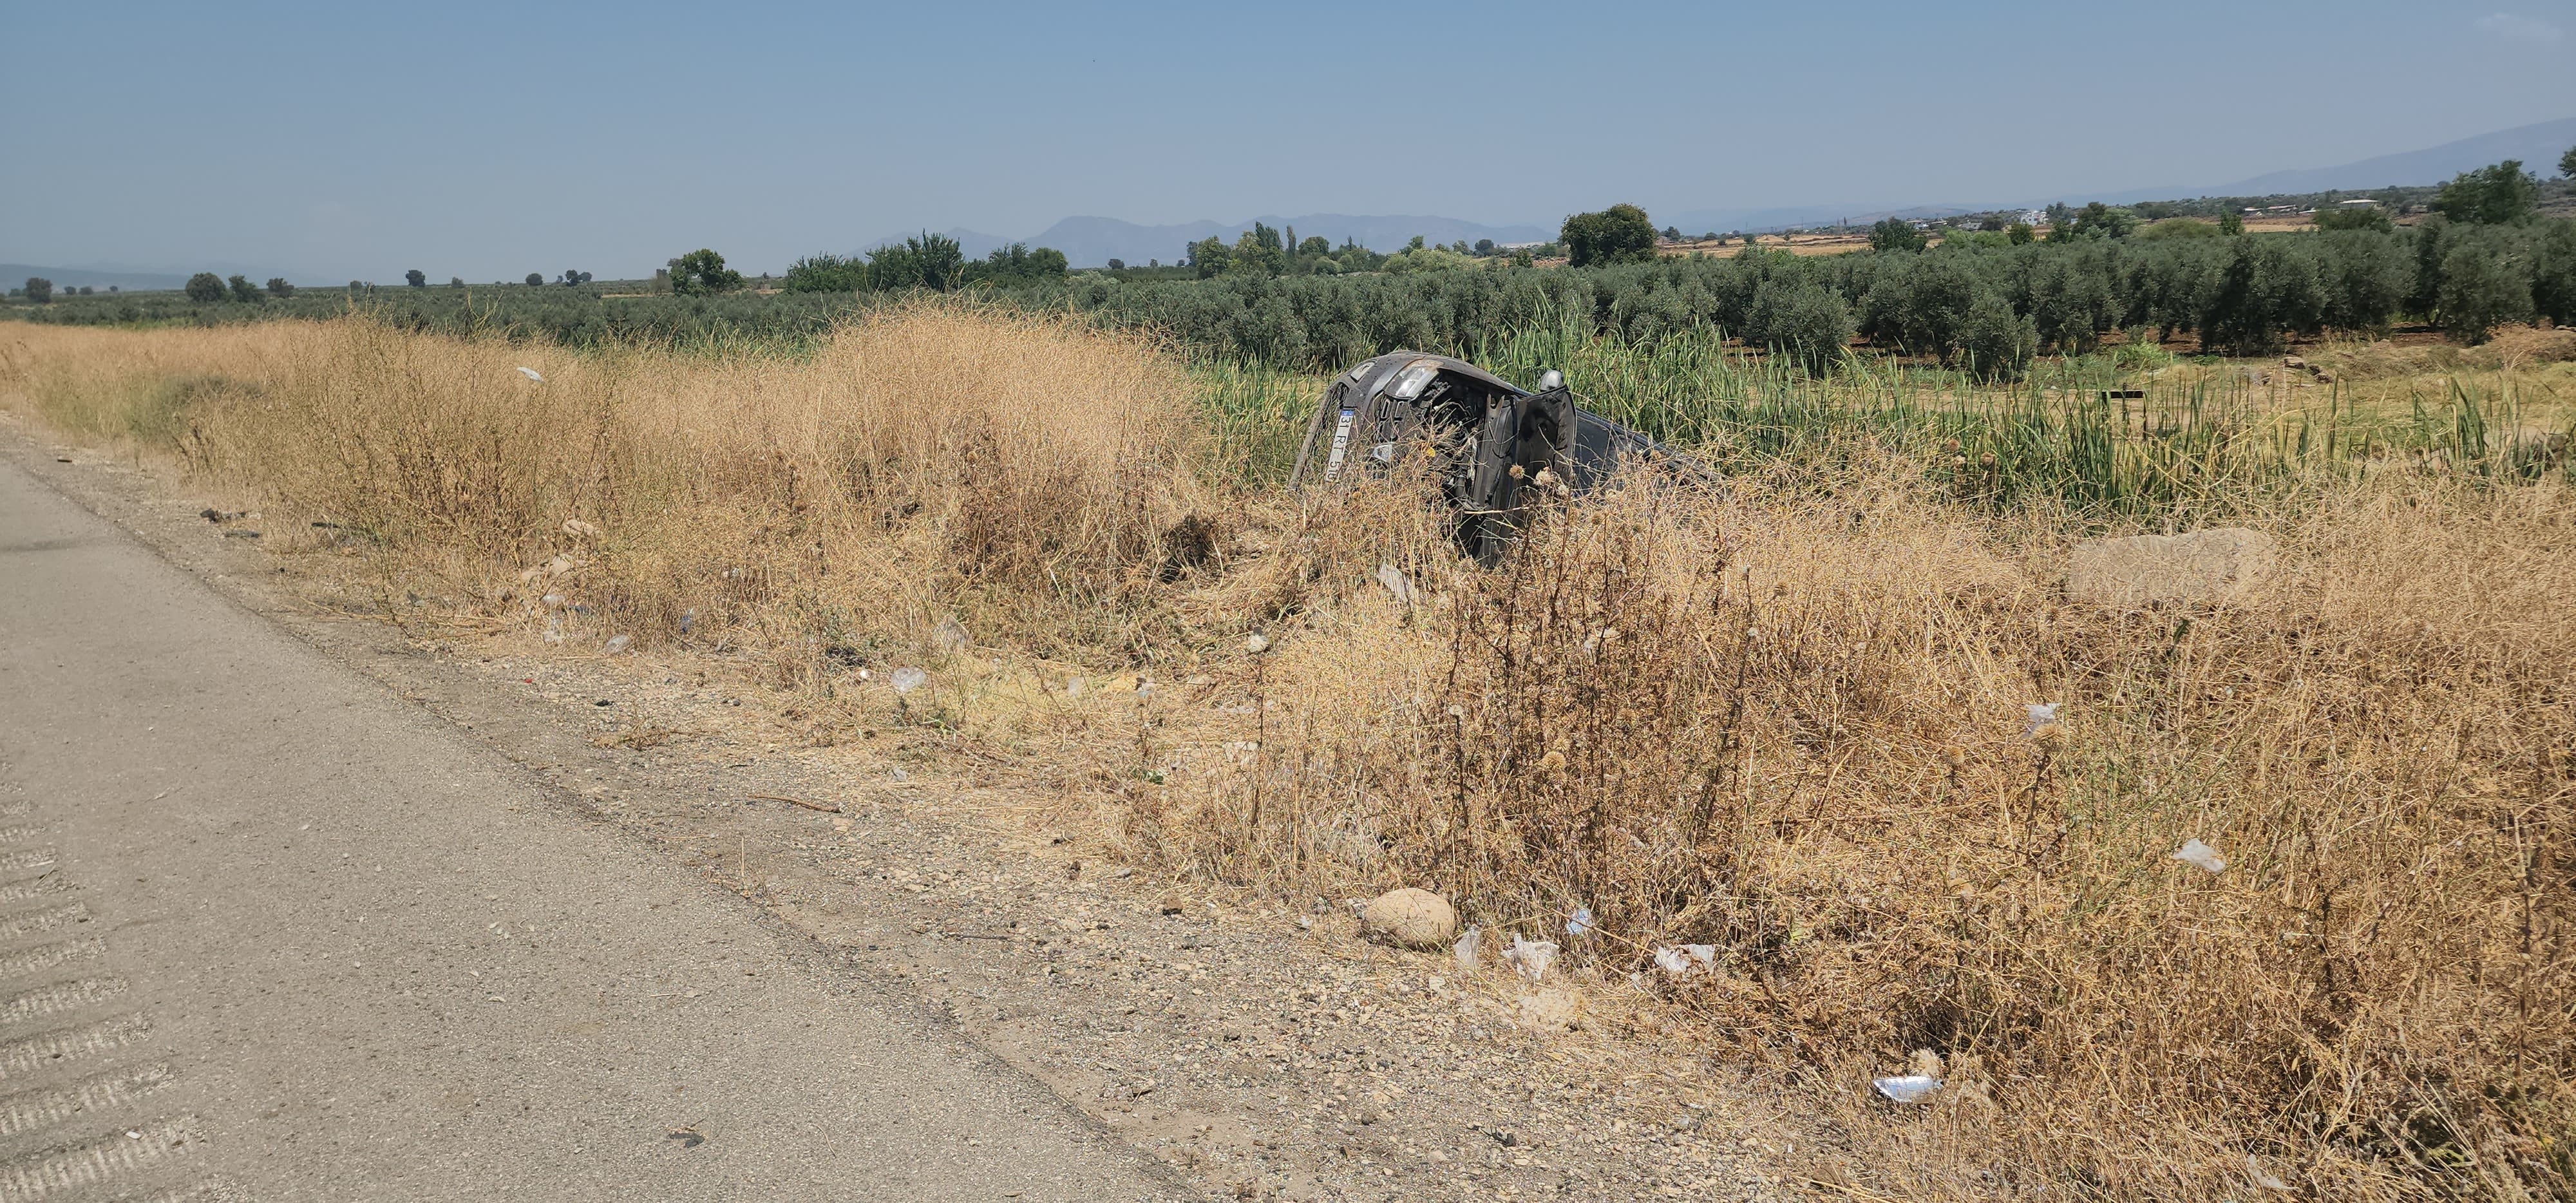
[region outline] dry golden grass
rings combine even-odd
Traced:
[[[1306,500],[1232,490],[1209,477],[1182,371],[1144,346],[1056,322],[939,306],[876,317],[802,362],[582,354],[407,336],[352,324],[147,333],[16,327],[1,335],[5,398],[68,431],[166,445],[204,474],[364,535],[366,571],[445,582],[478,614],[585,645],[618,631],[661,653],[739,651],[818,724],[939,721],[1001,770],[1106,819],[1177,870],[1248,889],[1331,897],[1402,884],[1439,887],[1489,930],[1559,938],[1576,965],[1644,977],[1691,1040],[1723,1044],[1795,1081],[1849,1137],[1812,1172],[1898,1197],[2223,1200],[2287,1190],[2320,1198],[2513,1200],[2576,1195],[2576,693],[2576,499],[2562,486],[2486,487],[2423,471],[2379,473],[2266,520],[2284,562],[2257,594],[2226,608],[2106,613],[2062,596],[2063,536],[2037,515],[2000,529],[1933,496],[1912,464],[1734,482],[1725,491],[1634,490],[1547,515],[1501,569],[1461,567],[1406,480]],[[1868,1075],[1902,1071],[1926,1049],[1949,1081],[1930,1107],[1893,1109],[1868,1096]],[[1716,944],[1716,970],[1671,980],[1650,964],[1653,947]],[[889,664],[927,665],[933,683],[900,701],[883,681]],[[2215,875],[2172,857],[2186,838],[2213,844],[2230,864]],[[2062,722],[2031,731],[2031,704],[2061,704]],[[1563,936],[1580,905],[1601,934]]]

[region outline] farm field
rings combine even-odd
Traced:
[[[2576,851],[2576,710],[2571,710],[2576,333],[2514,324],[2476,343],[2321,336],[2288,355],[2193,356],[2122,335],[1989,374],[1939,354],[1854,356],[1814,370],[1701,324],[1654,331],[1547,314],[1461,347],[1509,380],[1559,368],[1590,404],[1701,456],[1724,482],[1703,490],[1631,490],[1548,513],[1500,569],[1462,568],[1414,480],[1301,499],[1279,488],[1322,380],[1317,363],[1007,298],[878,298],[688,339],[559,341],[493,324],[459,334],[356,316],[143,329],[0,325],[0,406],[57,434],[168,464],[269,513],[270,553],[543,659],[625,654],[750,682],[766,719],[823,741],[885,731],[917,771],[979,779],[1175,880],[1294,910],[1405,884],[1438,888],[1488,940],[1555,939],[1572,987],[1618,1024],[1583,1037],[1749,1065],[1835,1132],[1794,1173],[1850,1197],[2238,1199],[2251,1175],[2324,1198],[2565,1197],[2576,1177],[2569,871]],[[2224,525],[2267,536],[2278,568],[2224,602],[2094,605],[2064,588],[2079,540]],[[1933,1105],[1890,1109],[1866,1084],[1917,1066],[1946,1083]],[[1706,967],[1673,975],[1655,949],[1710,945]],[[2191,840],[2219,850],[2219,872],[2174,857]]]

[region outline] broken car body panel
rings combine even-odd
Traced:
[[[1497,562],[1514,532],[1525,489],[1551,485],[1570,493],[1588,491],[1607,481],[1625,461],[1643,460],[1705,476],[1705,469],[1639,433],[1581,408],[1561,384],[1532,393],[1463,361],[1430,353],[1398,350],[1369,359],[1338,377],[1327,387],[1302,448],[1292,485],[1332,486],[1387,469],[1408,444],[1428,448],[1445,497],[1458,515],[1457,537],[1465,550],[1482,564]]]

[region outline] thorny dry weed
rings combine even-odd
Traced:
[[[1573,961],[1663,995],[1657,1020],[1800,1084],[1850,1137],[1813,1175],[1907,1198],[2576,1198],[2576,719],[2576,498],[2560,485],[2497,487],[2430,473],[2373,475],[2266,521],[2284,561],[2259,591],[2229,606],[2108,612],[2063,597],[2061,527],[2036,514],[2001,528],[1942,501],[1909,464],[1736,480],[1723,489],[1638,488],[1544,513],[1499,570],[1461,566],[1407,480],[1306,499],[1228,489],[1206,470],[1184,373],[1145,344],[1043,319],[932,305],[859,322],[807,360],[710,360],[460,342],[347,323],[141,333],[16,327],[4,337],[6,401],[69,433],[159,449],[314,526],[306,541],[386,583],[454,597],[454,617],[594,651],[619,634],[652,654],[742,665],[818,741],[884,725],[936,730],[981,771],[1004,773],[1187,875],[1307,900],[1417,884],[1445,891],[1489,934],[1557,938]],[[1930,1106],[1889,1108],[1866,1081],[1914,1065],[1945,1079]],[[1657,947],[1713,945],[1712,963],[1677,976],[1654,965]],[[2220,851],[2219,873],[2174,857],[2188,839]]]

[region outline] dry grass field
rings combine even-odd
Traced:
[[[959,759],[1182,874],[1305,902],[1413,884],[1443,891],[1494,942],[1554,938],[1569,961],[1661,996],[1655,1038],[1726,1050],[1797,1091],[1844,1134],[1805,1168],[1830,1198],[2535,1200],[2576,1192],[2576,495],[2556,478],[2502,481],[2455,462],[2392,459],[2242,511],[2279,544],[2279,570],[2229,605],[2125,609],[2078,604],[2060,586],[2075,523],[2044,504],[1997,512],[1965,504],[1904,452],[1864,446],[1691,490],[1638,488],[1548,512],[1500,569],[1462,567],[1409,480],[1303,499],[1241,482],[1189,369],[1140,339],[991,310],[927,304],[862,320],[802,358],[577,351],[399,333],[347,320],[194,330],[0,329],[0,404],[62,434],[183,462],[206,486],[267,508],[275,554],[333,558],[340,575],[574,655],[626,654],[738,664],[816,739],[896,725],[941,731]],[[2338,368],[2389,381],[2477,373],[2482,389],[2567,369],[2508,345],[2491,364],[2353,347]],[[1915,1065],[1944,1080],[1927,1104],[1890,1106],[1867,1083]],[[1707,966],[1670,975],[1655,949],[1712,945]],[[2174,855],[2193,839],[2225,858],[2216,873]]]

